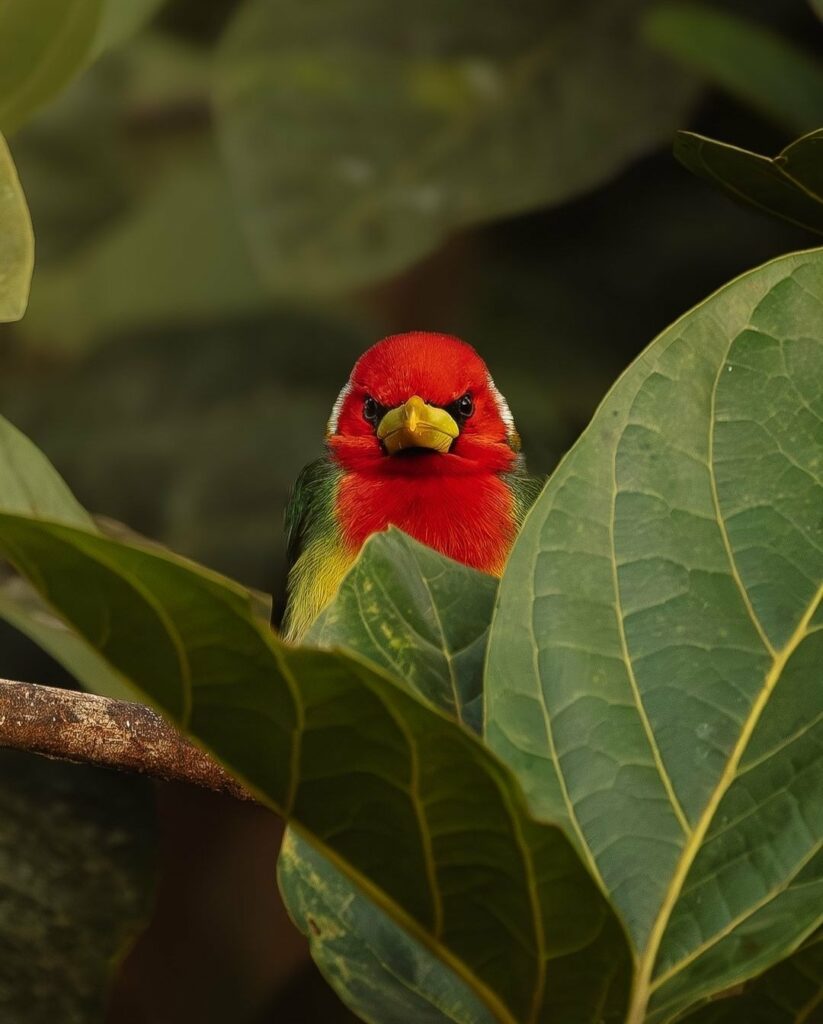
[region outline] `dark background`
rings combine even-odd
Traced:
[[[305,462],[320,453],[327,414],[357,355],[384,334],[415,328],[454,332],[479,348],[513,409],[532,470],[546,474],[576,438],[614,378],[672,320],[735,275],[778,254],[815,244],[811,235],[733,204],[674,161],[667,133],[585,191],[546,208],[457,230],[441,246],[399,274],[325,296],[268,292],[255,281],[252,258],[234,250],[237,214],[229,196],[220,210],[206,198],[177,223],[172,200],[144,216],[146,204],[170,172],[212,146],[214,119],[202,72],[239,2],[173,0],[162,8],[149,31],[103,59],[10,140],[33,215],[39,250],[29,317],[0,331],[0,409],[50,456],[84,505],[281,599],[284,549],[281,523],[290,485]],[[344,1020],[348,1017],[307,962],[302,940],[286,920],[273,885],[279,826],[265,812],[205,794],[166,786],[157,791],[162,855],[156,915],[128,958],[109,1007],[109,1024],[254,1024]],[[792,136],[788,128],[696,76],[692,98],[670,128],[685,127],[765,153],[776,153]],[[808,50],[820,29],[808,5],[787,2],[716,4],[741,12]],[[3,675],[46,683],[67,682],[56,666],[7,629],[2,630]],[[215,220],[231,225],[215,242],[203,226]],[[308,162],[312,145],[300,140]]]

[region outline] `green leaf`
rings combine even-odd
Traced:
[[[48,761],[38,757],[5,750],[0,751],[0,949],[0,1018],[13,1024],[95,1024],[103,1019],[111,975],[140,927],[150,918],[153,900],[153,796],[150,784],[99,770]]]
[[[680,63],[791,131],[806,132],[823,125],[823,64],[769,30],[741,17],[699,3],[671,2],[656,6],[643,20],[644,36],[651,44]]]
[[[674,153],[678,160],[693,173],[717,185],[734,199],[818,233],[823,233],[823,128],[804,136],[792,143],[773,159],[689,132],[680,131],[675,135]]]
[[[430,0],[396,7],[388,25],[385,4],[378,0],[328,4],[322,9],[293,0],[252,0],[241,7],[220,45],[215,84],[219,134],[257,262],[271,288],[279,292],[333,292],[363,285],[406,268],[462,227],[556,203],[594,187],[667,136],[682,118],[694,93],[692,82],[654,55],[638,40],[636,20],[647,0],[580,1],[570,17],[551,4],[510,5],[503,0],[487,0],[480,9],[464,0]]]
[[[40,517],[93,530],[93,520],[77,501],[63,480],[43,453],[23,434],[8,421],[0,417],[0,490],[3,511]]]
[[[278,863],[278,882],[290,916],[309,941],[312,956],[322,973],[346,1005],[362,1019],[383,1024],[448,1024],[494,1024],[497,1018],[470,987],[358,889],[330,861],[289,828],[285,836]]]
[[[749,1024],[813,1024],[819,1018],[814,1015],[823,1005],[823,932],[818,932],[803,945],[795,954],[744,986],[742,992],[732,997],[718,999],[687,1018],[688,1024],[739,1024],[742,1020]]]
[[[342,584],[333,603],[321,615],[308,634],[307,642],[324,647],[343,647],[358,653],[403,681],[408,689],[428,700],[478,733],[482,732],[482,678],[488,632],[498,580],[444,557],[395,529],[371,538]]]
[[[19,320],[25,312],[34,260],[34,239],[28,210],[12,158],[4,139],[0,134],[0,322]]]
[[[642,1021],[647,1000],[650,1024],[666,1022],[707,996],[739,983],[784,957],[818,925],[823,897],[823,721],[820,715],[819,672],[823,651],[821,507],[823,503],[823,250],[781,258],[737,279],[676,322],[623,374],[574,448],[559,466],[528,518],[503,576],[490,638],[486,692],[489,744],[517,771],[535,815],[564,821],[625,918],[640,959],[630,1023]]]
[[[307,641],[327,648],[340,647],[353,651],[392,673],[411,693],[416,693],[480,733],[482,725],[482,677],[487,635],[498,581],[444,557],[396,530],[372,536],[343,582],[334,601],[310,630]],[[309,940],[312,954],[322,972],[348,1006],[366,1020],[435,1022],[454,1021],[476,1024],[494,1019],[465,983],[367,897],[326,858],[289,829],[278,864],[278,882],[289,914]]]
[[[251,598],[240,586],[161,553],[140,549],[60,524],[6,513],[0,515],[0,549],[76,630],[144,697],[155,703],[313,841],[393,918],[453,969],[501,1021],[621,1022],[625,1011],[629,970],[628,949],[619,922],[558,827],[530,819],[512,778],[472,734],[428,704],[407,693],[388,676],[353,655],[286,646],[256,619]]]

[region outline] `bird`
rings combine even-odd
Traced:
[[[367,538],[392,526],[449,558],[499,578],[518,530],[543,481],[528,474],[512,414],[481,356],[470,344],[450,334],[415,331],[383,337],[358,359],[333,406],[326,430],[325,453],[304,468],[295,484],[285,515],[288,573],[286,606],[281,634],[288,642],[298,642],[332,599]]]

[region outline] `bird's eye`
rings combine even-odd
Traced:
[[[372,423],[378,423],[380,408],[378,404],[371,396],[367,396],[364,400],[363,409],[363,416],[366,421]]]
[[[466,393],[458,399],[455,404],[456,410],[461,418],[467,419],[473,414],[474,408],[472,396],[468,393]]]

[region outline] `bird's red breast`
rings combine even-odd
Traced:
[[[359,359],[333,410],[327,439],[332,456],[343,472],[336,500],[336,514],[345,544],[355,552],[371,534],[393,525],[451,558],[492,574],[500,574],[516,529],[512,495],[502,476],[514,466],[520,444],[507,406],[493,382],[485,363],[472,347],[450,335],[417,332],[385,338]]]

